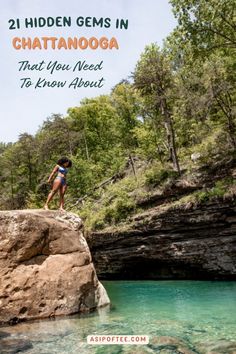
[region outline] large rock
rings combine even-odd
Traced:
[[[92,310],[110,303],[104,288],[98,280],[87,243],[83,235],[83,229],[81,219],[72,213],[62,213],[55,211],[33,210],[0,211],[0,323],[13,323],[25,319],[45,318],[50,316],[63,315]]]
[[[112,232],[108,231],[93,232],[87,238],[98,276],[102,279],[236,279],[236,209],[235,202],[221,201],[223,202],[213,202],[188,208],[181,207],[171,208],[164,206],[151,208],[147,211],[134,217],[126,228]]]

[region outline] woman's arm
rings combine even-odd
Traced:
[[[59,167],[57,164],[52,171],[52,172],[49,177],[48,179],[48,183],[50,183],[55,173],[58,171]]]

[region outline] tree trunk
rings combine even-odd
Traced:
[[[14,182],[13,173],[11,169],[11,179],[10,177],[11,185],[11,207],[13,210],[14,206],[14,201],[13,203],[14,197]]]
[[[164,97],[161,101],[161,112],[164,118],[164,123],[167,135],[167,140],[170,156],[171,159],[173,163],[174,168],[180,175],[180,170],[177,153],[176,150],[175,136],[171,116],[168,110],[166,100]]]
[[[213,96],[224,115],[226,116],[227,122],[228,133],[230,142],[234,150],[236,150],[236,139],[235,135],[236,129],[234,119],[235,119],[234,114],[232,110],[233,104],[231,96],[229,91],[225,90],[224,89],[224,93],[223,90],[217,91],[217,89],[212,83],[211,85],[211,89],[213,93]]]
[[[73,154],[71,142],[70,135],[70,131],[68,127],[65,128],[67,128],[67,132],[68,140],[69,148],[70,156],[73,156]]]
[[[89,153],[87,144],[86,135],[84,131],[83,134],[85,145],[86,157],[88,161],[89,159]]]
[[[233,114],[232,115],[232,110],[230,105],[228,105],[228,107],[224,104],[224,100],[220,97],[216,97],[218,104],[223,113],[226,117],[227,119],[227,123],[228,131],[230,142],[235,151],[236,147],[236,140],[235,131],[236,131]]]
[[[137,179],[136,174],[136,172],[134,164],[133,158],[131,154],[129,154],[129,158],[132,168],[135,178]]]
[[[29,189],[33,188],[32,187],[32,170],[31,157],[29,152],[28,154],[28,177]]]
[[[236,147],[236,143],[235,130],[235,126],[233,121],[233,117],[229,114],[227,115],[228,125],[229,136],[231,144],[235,151]]]

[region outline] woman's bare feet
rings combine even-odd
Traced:
[[[44,205],[43,209],[45,210],[49,210],[48,205]]]

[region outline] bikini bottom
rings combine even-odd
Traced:
[[[66,179],[64,177],[58,176],[54,179],[60,179],[62,187],[63,186],[67,185],[66,184]]]

